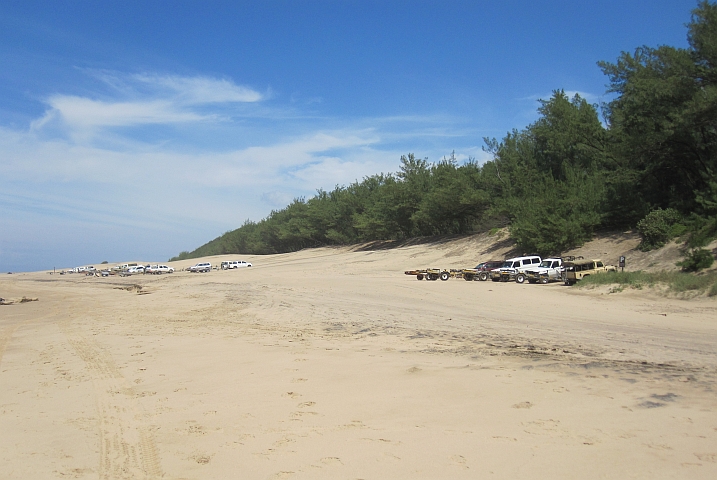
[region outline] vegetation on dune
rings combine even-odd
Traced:
[[[311,199],[300,198],[258,222],[250,221],[191,252],[183,252],[172,260],[231,253],[281,253],[311,247],[423,236],[474,233],[508,225],[511,236],[523,251],[549,255],[569,249],[587,241],[597,229],[637,227],[643,237],[642,250],[656,248],[675,237],[685,238],[692,249],[688,254],[684,269],[706,265],[713,254],[699,249],[717,235],[717,5],[705,0],[699,3],[688,26],[689,48],[639,47],[632,53],[622,53],[615,63],[597,63],[609,79],[609,92],[615,95],[611,102],[598,106],[577,95],[571,97],[557,89],[550,99],[541,101],[538,120],[522,130],[511,131],[501,140],[486,138],[484,150],[493,158],[482,165],[472,159],[460,165],[453,155],[434,164],[410,154],[401,157],[399,172],[374,175],[330,191],[319,190]]]
[[[676,294],[701,294],[706,292],[709,297],[717,296],[717,272],[712,271],[706,274],[697,275],[675,271],[650,273],[642,271],[634,272],[612,272],[584,277],[578,285],[583,288],[589,288],[600,285],[617,285],[610,292],[617,292],[622,291],[626,288],[640,289],[662,285],[666,286],[668,292]]]

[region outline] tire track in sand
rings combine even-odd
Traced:
[[[158,450],[151,432],[147,426],[141,424],[137,419],[140,412],[136,400],[136,392],[116,366],[111,356],[95,341],[87,338],[71,328],[68,322],[61,322],[61,327],[71,345],[78,355],[85,363],[93,379],[99,421],[100,439],[100,480],[129,479],[150,479],[163,477]]]

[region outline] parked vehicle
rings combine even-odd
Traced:
[[[530,283],[539,283],[546,284],[552,281],[562,281],[563,263],[563,258],[549,258],[543,260],[538,267],[528,269],[523,273],[516,275],[516,283],[522,283],[526,280]]]
[[[462,271],[463,277],[466,281],[478,280],[485,281],[490,277],[490,271],[497,268],[501,267],[504,262],[502,261],[489,261],[478,264],[474,269],[465,269]]]
[[[212,267],[211,263],[207,262],[202,262],[204,263],[199,263],[194,265],[194,266],[189,267],[189,271],[193,273],[206,273],[211,271]]]
[[[126,272],[132,274],[144,273],[145,269],[145,267],[141,265],[135,265],[137,266],[132,266],[126,269]]]
[[[236,269],[239,268],[251,267],[253,265],[252,264],[245,261],[223,261],[220,266],[222,270]]]
[[[517,257],[506,260],[500,268],[493,269],[490,274],[491,280],[495,282],[501,281],[505,282],[514,280],[518,281],[518,274],[523,273],[529,268],[536,267],[540,264],[542,260],[540,256],[531,256]],[[522,281],[525,281],[525,277],[521,276]]]
[[[606,265],[599,259],[594,259],[590,260],[578,260],[570,262],[565,262],[562,278],[565,285],[573,285],[578,281],[592,274],[599,274],[611,271],[617,271],[617,267],[612,265]]]

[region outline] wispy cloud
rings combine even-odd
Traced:
[[[236,102],[257,102],[262,100],[266,97],[258,92],[247,87],[237,85],[226,79],[218,79],[207,77],[193,77],[165,76],[142,74],[130,77],[147,85],[155,87],[159,90],[163,89],[175,95],[178,102],[188,105],[197,105],[213,103]]]
[[[164,100],[158,100],[127,102],[118,101],[114,102],[99,101],[75,96],[56,95],[48,99],[48,103],[51,107],[39,121],[33,123],[33,128],[39,129],[56,120],[60,120],[67,125],[73,128],[108,127],[127,126],[149,124],[162,124],[198,121],[208,118],[180,108],[171,102]]]
[[[219,113],[208,114],[197,110],[198,107],[212,105],[217,107],[223,104],[254,103],[264,100],[266,96],[250,88],[238,85],[227,79],[219,79],[203,76],[189,77],[148,74],[122,75],[105,72],[90,72],[110,87],[110,92],[103,92],[95,98],[84,96],[57,94],[49,96],[46,100],[48,108],[43,116],[31,125],[36,131],[48,127],[65,127],[74,138],[84,138],[95,133],[97,128],[127,127],[153,124],[158,125],[208,121],[222,118]]]

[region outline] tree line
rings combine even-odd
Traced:
[[[262,254],[289,252],[311,247],[381,240],[401,240],[419,236],[475,233],[506,225],[520,249],[545,255],[559,253],[584,243],[596,230],[634,227],[663,232],[662,237],[685,235],[691,246],[698,247],[717,236],[717,12],[717,5],[704,0],[697,5],[687,26],[688,48],[641,46],[631,53],[623,52],[614,63],[602,61],[597,64],[609,80],[608,92],[615,95],[612,101],[598,106],[577,95],[570,97],[562,90],[555,90],[549,100],[540,100],[539,119],[522,130],[512,130],[503,139],[484,138],[484,149],[492,158],[481,165],[473,159],[461,164],[452,156],[433,163],[412,154],[402,155],[398,172],[374,175],[330,191],[319,190],[311,199],[299,198],[257,222],[249,221],[191,252],[184,252],[170,260],[231,253]],[[658,241],[644,244],[646,248],[660,246]]]

